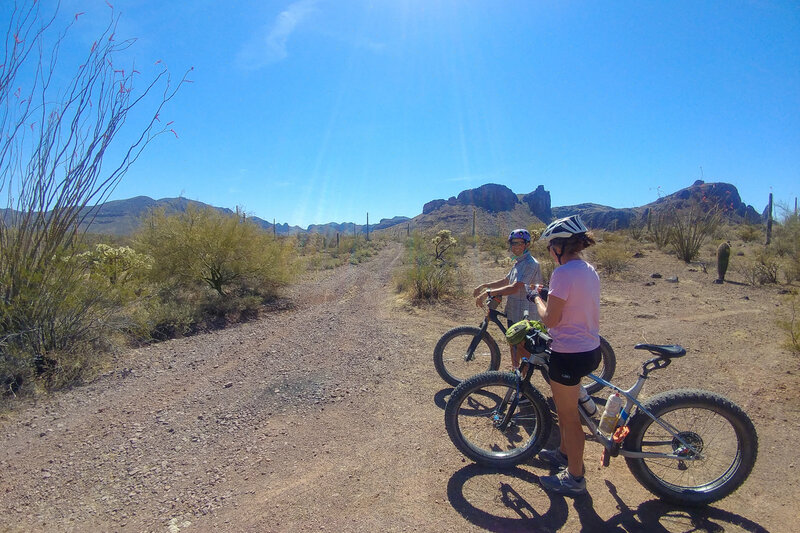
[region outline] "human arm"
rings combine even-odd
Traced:
[[[542,322],[549,328],[555,326],[560,322],[566,301],[549,294],[547,302],[544,302],[540,296],[537,293],[533,300],[537,308],[538,313]]]
[[[477,297],[484,293],[488,290],[495,292],[500,288],[508,284],[507,277],[502,279],[482,284],[475,288],[473,292],[473,297]]]
[[[520,282],[509,284],[508,279],[504,278],[496,281],[480,285],[473,290],[473,295],[476,299],[476,306],[482,307],[490,292],[492,297],[512,294],[519,289],[519,286],[524,287],[524,283]]]

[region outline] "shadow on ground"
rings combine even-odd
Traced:
[[[455,472],[448,482],[447,493],[451,506],[471,523],[486,530],[495,532],[516,531],[558,531],[567,523],[569,507],[573,507],[579,518],[582,532],[639,532],[656,533],[695,532],[700,531],[721,532],[735,528],[754,533],[767,533],[766,529],[753,521],[731,512],[711,507],[696,508],[682,507],[655,500],[646,501],[633,510],[619,497],[615,485],[609,481],[605,482],[609,493],[616,501],[619,513],[606,520],[602,519],[595,511],[591,494],[570,498],[547,494],[549,505],[547,509],[537,509],[509,483],[500,482],[497,495],[487,494],[483,501],[499,502],[509,511],[503,514],[513,516],[499,516],[470,502],[464,494],[464,488],[468,481],[478,476],[501,473],[520,482],[539,484],[539,477],[527,471],[517,468],[501,471],[472,464]]]

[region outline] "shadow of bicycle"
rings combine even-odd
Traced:
[[[443,410],[446,408],[447,400],[455,388],[447,387],[437,392],[434,396],[434,402],[436,406]]]
[[[649,500],[632,509],[619,496],[613,482],[605,481],[610,495],[615,499],[619,513],[605,520],[596,513],[591,493],[572,498],[549,494],[540,489],[538,476],[520,468],[501,471],[472,464],[455,472],[448,482],[447,493],[451,506],[471,523],[486,530],[495,532],[518,531],[558,531],[565,526],[569,517],[569,506],[573,507],[578,516],[581,532],[620,532],[674,533],[681,532],[722,532],[734,529],[754,533],[768,533],[765,528],[750,520],[734,513],[712,507],[688,508],[665,503],[659,500]]]

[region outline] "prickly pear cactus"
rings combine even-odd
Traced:
[[[717,261],[718,279],[714,282],[722,284],[729,264],[730,252],[731,251],[729,242],[724,242],[719,245],[717,252]]]

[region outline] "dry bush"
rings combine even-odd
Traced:
[[[736,271],[744,278],[746,282],[752,285],[774,284],[778,282],[779,264],[778,256],[772,248],[759,248],[749,256],[737,259],[736,263]]]
[[[788,295],[783,301],[784,306],[787,310],[786,317],[777,321],[778,326],[783,330],[786,336],[784,346],[796,354],[800,354],[800,296],[796,293]]]
[[[597,269],[609,274],[615,274],[628,269],[631,258],[631,255],[622,240],[606,240],[589,249],[590,260]]]

